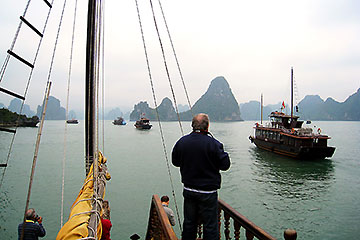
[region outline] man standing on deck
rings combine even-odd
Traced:
[[[178,140],[173,149],[172,154],[172,162],[174,166],[179,167],[184,188],[183,192],[184,200],[184,220],[183,225],[182,240],[195,240],[197,233],[197,225],[199,220],[204,226],[204,233],[203,238],[206,240],[219,240],[218,217],[218,195],[217,190],[220,189],[221,181],[220,170],[224,171],[230,169],[230,160],[228,155],[223,148],[223,144],[218,141],[208,132],[209,124],[209,118],[207,114],[200,113],[193,118],[192,123],[193,131],[187,135]]]
[[[23,223],[20,223],[18,227],[18,239],[29,240],[38,240],[38,237],[43,237],[46,235],[46,231],[42,225],[42,217],[37,215],[34,209],[32,208],[31,208],[26,211],[25,216],[26,221],[25,223],[25,227],[23,230]],[[21,238],[22,234],[22,231],[24,231],[23,236],[23,238]],[[37,225],[36,221],[37,222],[39,223]]]

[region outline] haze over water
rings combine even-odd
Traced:
[[[322,131],[332,137],[328,145],[337,147],[334,156],[330,159],[319,161],[300,161],[275,155],[258,149],[247,139],[253,131],[254,121],[210,124],[210,130],[217,139],[224,143],[225,149],[230,154],[232,165],[229,171],[222,173],[223,180],[220,197],[241,213],[275,237],[281,239],[285,228],[293,228],[297,230],[299,239],[357,239],[357,224],[360,220],[360,173],[359,162],[360,122],[313,122],[311,126],[321,127]],[[136,130],[131,121],[125,126],[115,126],[109,121],[105,121],[105,155],[108,159],[108,166],[112,177],[107,186],[105,199],[110,200],[112,228],[111,235],[113,239],[127,239],[134,233],[138,233],[144,240],[147,225],[151,198],[152,194],[170,195],[170,207],[175,210],[174,200],[171,196],[171,187],[157,122],[152,122],[153,128],[149,131]],[[61,181],[64,140],[64,121],[46,121],[34,180],[30,206],[35,208],[44,219],[43,223],[47,232],[45,239],[54,239],[60,227]],[[0,239],[17,239],[17,226],[22,221],[36,136],[38,128],[19,128],[0,194],[0,218],[3,223],[0,227]],[[65,171],[65,185],[64,220],[68,217],[70,207],[82,185],[84,177],[84,125],[82,121],[77,125],[68,125],[67,138],[67,155]],[[168,160],[171,161],[171,149],[181,134],[178,122],[166,122],[162,124],[167,150]],[[182,220],[182,185],[180,181],[179,170],[170,164],[170,169],[175,188],[176,198]],[[0,132],[0,161],[5,161],[11,134]],[[190,122],[183,122],[184,133],[190,132]],[[177,222],[175,230],[179,238],[180,234]]]

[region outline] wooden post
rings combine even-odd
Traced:
[[[234,238],[235,240],[239,240],[240,238],[240,230],[241,226],[239,222],[235,221],[234,222]]]
[[[230,215],[224,212],[224,225],[225,231],[224,229],[225,239],[228,240],[230,239]]]
[[[286,229],[284,232],[284,239],[287,240],[296,240],[297,238],[297,234],[296,230],[292,229]]]

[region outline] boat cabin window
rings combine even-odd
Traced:
[[[282,125],[282,120],[281,118],[271,117],[270,119],[272,127],[275,128],[280,128],[283,124]]]

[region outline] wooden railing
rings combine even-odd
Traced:
[[[225,202],[220,199],[218,200],[219,206],[219,226],[220,236],[222,231],[223,231],[226,240],[233,239],[240,239],[240,229],[243,228],[245,229],[245,235],[247,240],[251,240],[255,238],[254,237],[260,240],[275,240],[275,238],[256,225],[238,212]],[[288,229],[284,231],[284,240],[295,240],[297,236],[296,230]],[[230,236],[230,219],[232,219],[233,224],[234,236],[232,239]],[[221,221],[223,212],[223,220],[224,224],[222,227]]]
[[[219,227],[220,237],[222,232],[225,240],[236,239],[234,240],[240,239],[240,229],[245,228],[245,235],[247,240],[252,240],[255,238],[261,240],[276,240],[276,239],[242,215],[221,199],[218,200],[219,208]],[[174,232],[167,216],[164,210],[158,195],[153,195],[151,205],[147,232],[145,240],[178,240]],[[296,230],[288,229],[284,231],[284,240],[295,240],[297,236]],[[198,225],[198,238],[202,239],[202,226]],[[233,230],[233,237],[231,237],[231,230]],[[232,220],[233,226],[230,226]]]
[[[164,210],[159,197],[158,195],[153,195],[150,209],[150,213],[147,232],[146,235],[146,240],[154,239],[155,240],[178,240],[178,239],[175,234],[170,223],[167,215]]]

